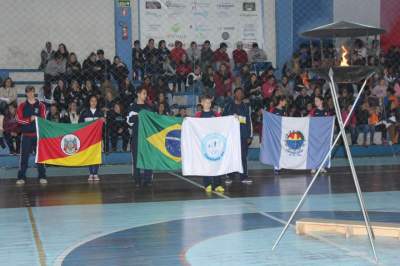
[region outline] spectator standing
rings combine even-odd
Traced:
[[[96,55],[97,53],[96,69],[98,69],[98,71],[96,71],[96,80],[98,80],[101,82],[103,82],[105,80],[109,80],[110,78],[110,74],[111,64],[110,60],[106,59],[104,55],[104,50],[100,49],[98,49]]]
[[[183,55],[181,61],[177,64],[176,69],[176,75],[177,91],[180,92],[184,92],[186,89],[186,81],[189,74],[190,73],[192,72],[192,68],[190,63],[187,59],[186,53],[184,54]],[[183,88],[182,86],[183,84]]]
[[[357,133],[362,131],[363,135],[363,146],[367,146],[367,134],[370,133],[370,143],[374,142],[372,137],[371,139],[372,134],[372,130],[374,130],[374,128],[370,127],[370,123],[373,122],[369,120],[369,116],[370,116],[368,103],[364,103],[361,107],[361,110],[358,111],[357,116]]]
[[[209,65],[208,67],[207,65],[205,72],[203,72],[202,78],[202,82],[204,86],[204,93],[205,95],[209,95],[213,97],[215,97],[215,86],[214,75],[214,71],[211,65]]]
[[[224,64],[220,64],[219,69],[214,75],[215,89],[216,100],[216,104],[220,106],[224,106],[228,98],[232,96],[232,87],[233,79],[228,67]]]
[[[41,62],[39,66],[39,70],[44,70],[46,67],[48,62],[52,59],[53,59],[55,52],[52,48],[52,43],[48,41],[47,43],[46,41],[45,47],[41,52],[40,56],[41,58]]]
[[[212,51],[210,42],[211,41],[207,40],[203,43],[201,50],[201,56],[200,54],[201,62],[201,67],[204,73],[205,72],[206,72],[207,67],[212,65],[213,61],[214,52]]]
[[[100,69],[97,65],[96,60],[96,55],[93,51],[84,61],[82,66],[83,78],[86,80],[92,80],[94,81],[98,75],[98,73]]]
[[[350,132],[351,137],[352,145],[356,145],[358,144],[357,141],[358,134],[357,133],[357,119],[355,114],[353,113],[352,113],[347,124],[345,126],[346,131],[349,132]],[[352,105],[348,105],[343,108],[342,109],[341,113],[343,121],[347,121],[346,120],[349,115],[352,107]]]
[[[113,63],[111,66],[111,73],[115,81],[117,81],[118,84],[122,84],[121,83],[124,79],[128,77],[129,73],[129,71],[127,67],[121,60],[118,56],[115,56],[113,62]]]
[[[182,42],[178,41],[175,41],[175,44],[173,49],[171,50],[170,57],[172,65],[173,66],[177,66],[182,60],[184,55],[186,55],[186,51],[184,50],[182,46],[183,46]]]
[[[44,74],[45,82],[53,82],[59,79],[63,79],[65,75],[66,71],[66,65],[67,59],[66,59],[57,51],[55,54],[53,59],[49,60],[44,70]]]
[[[67,48],[65,44],[64,43],[60,43],[62,44],[59,44],[57,52],[61,55],[64,61],[66,62],[69,56],[69,53]]]
[[[68,104],[68,91],[66,87],[65,86],[65,82],[61,79],[59,79],[53,93],[54,100],[60,110],[66,109]]]
[[[305,116],[308,114],[307,111],[307,105],[312,102],[310,101],[312,100],[310,96],[307,93],[307,91],[305,87],[304,86],[301,90],[300,95],[298,95],[295,101],[295,105],[298,110],[298,111],[300,114],[300,116]]]
[[[215,69],[219,69],[221,64],[226,64],[224,65],[229,66],[230,62],[229,56],[227,53],[227,47],[228,47],[226,43],[222,42],[221,44],[220,42],[220,48],[215,51],[213,57],[213,61],[215,64]]]
[[[77,57],[75,53],[70,53],[68,59],[66,67],[66,75],[68,82],[69,82],[74,79],[80,81],[81,81],[81,75],[82,68],[80,63],[78,62]]]
[[[260,48],[259,47],[257,43],[253,43],[251,48],[248,53],[248,58],[250,63],[255,63],[266,62],[268,58],[267,57],[266,53]]]
[[[132,62],[134,78],[136,80],[143,80],[144,73],[145,61],[143,50],[141,48],[139,39],[134,41],[134,46],[132,49]]]
[[[123,105],[123,109],[126,110],[129,106],[130,103],[135,96],[136,96],[135,89],[129,78],[125,78],[123,82],[119,85],[119,93],[122,105]]]
[[[198,47],[197,43],[193,41],[192,41],[189,48],[186,51],[187,56],[193,70],[195,67],[195,66],[199,64],[201,60],[201,51]]]
[[[159,59],[158,50],[155,46],[154,39],[149,39],[148,43],[144,49],[143,48],[143,52],[145,60],[145,75],[156,75],[157,73],[159,63]]]
[[[248,57],[247,53],[243,48],[243,44],[242,42],[238,42],[237,44],[237,48],[233,51],[232,55],[234,63],[234,68],[236,72],[239,72],[243,66],[247,64],[248,62]]]

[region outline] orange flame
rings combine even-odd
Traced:
[[[346,46],[342,46],[341,48],[343,51],[341,57],[341,59],[340,66],[345,67],[349,66],[347,58],[348,52],[348,50],[344,47]]]

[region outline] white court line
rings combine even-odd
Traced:
[[[383,266],[383,264],[379,263],[369,257],[367,253],[361,252],[353,251],[334,242],[330,240],[324,238],[320,236],[315,235],[311,233],[306,234],[311,237],[327,244],[335,247],[343,251],[347,252],[348,255],[355,257],[357,257],[369,262],[374,265],[379,265]],[[249,202],[243,201],[244,205],[248,208],[257,213],[272,220],[276,221],[284,225],[286,224],[286,221],[257,209],[255,205]],[[194,181],[172,172],[169,172],[169,174],[174,176],[195,186],[204,190],[205,187],[198,183]],[[240,200],[240,198],[232,198],[228,196],[218,192],[212,191],[212,193],[222,198],[229,200]],[[290,227],[292,228],[296,227],[290,223]]]

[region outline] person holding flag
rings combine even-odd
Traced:
[[[278,96],[276,99],[276,106],[272,107],[270,111],[270,113],[281,116],[287,116],[287,113],[285,109],[287,102],[286,97],[282,96]],[[280,168],[276,166],[274,166],[274,173],[275,175],[279,175],[280,173]]]
[[[243,88],[239,87],[234,90],[234,101],[228,103],[225,107],[223,112],[223,116],[227,116],[232,115],[236,116],[239,120],[240,124],[241,150],[243,170],[243,174],[240,174],[240,179],[243,184],[252,184],[253,182],[248,176],[247,165],[247,161],[248,147],[252,140],[252,125],[250,117],[250,112],[249,108],[243,101],[244,95]],[[232,183],[231,177],[224,182],[228,185]],[[229,175],[233,177],[233,174]]]
[[[37,117],[46,118],[46,109],[45,105],[35,98],[35,88],[32,86],[28,86],[25,88],[26,98],[27,98],[25,102],[20,103],[17,109],[17,120],[21,127],[22,136],[21,139],[21,150],[20,165],[18,173],[18,179],[16,182],[17,185],[24,185],[26,181],[26,171],[28,167],[28,163],[30,154],[36,149],[37,138],[35,121]],[[38,172],[38,176],[40,184],[47,184],[46,173],[44,165],[38,163],[37,166]]]
[[[324,101],[322,97],[320,96],[315,96],[314,103],[315,104],[315,108],[314,108],[310,111],[309,116],[314,117],[325,117],[329,116],[329,112],[328,111],[324,109]],[[327,173],[327,171],[325,167],[322,167],[321,169],[321,173]],[[312,169],[311,172],[311,174],[315,174],[316,173],[316,169]]]
[[[132,127],[131,142],[132,167],[132,176],[134,177],[135,181],[137,187],[150,185],[152,181],[153,172],[152,170],[144,169],[142,176],[141,169],[137,168],[136,163],[137,163],[138,147],[138,142],[139,120],[138,115],[141,110],[147,110],[152,111],[151,107],[146,104],[147,100],[147,91],[144,87],[140,87],[137,91],[137,97],[136,102],[132,103],[128,111],[127,121],[128,125]]]
[[[212,97],[208,95],[201,97],[201,101],[202,111],[197,112],[194,117],[201,118],[206,118],[219,117],[220,113],[212,111],[211,109],[212,101]],[[222,186],[221,176],[216,176],[212,177],[208,176],[204,176],[203,179],[203,184],[205,188],[206,192],[210,193],[214,189],[216,192],[223,193],[225,190]]]
[[[84,109],[80,115],[79,119],[79,123],[86,122],[95,121],[93,120],[101,119],[105,122],[104,114],[98,107],[98,101],[97,96],[93,95],[89,97],[89,108]],[[94,181],[100,181],[98,174],[99,165],[95,165],[90,165],[89,168],[89,176],[88,180],[89,182]]]

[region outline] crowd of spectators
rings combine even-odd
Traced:
[[[251,110],[254,133],[260,135],[262,126],[262,110],[273,111],[283,97],[285,99],[284,114],[292,117],[315,116],[317,98],[322,100],[322,107],[330,116],[335,114],[328,84],[307,70],[311,67],[336,65],[340,59],[340,53],[332,44],[325,47],[302,45],[282,69],[276,70],[268,61],[266,53],[255,42],[247,51],[240,41],[230,54],[226,43],[220,43],[217,49],[213,50],[209,41],[199,44],[193,41],[186,50],[181,42],[177,40],[170,51],[164,40],[159,41],[157,47],[154,40],[150,39],[143,48],[139,41],[135,41],[132,50],[132,69],[128,69],[127,65],[116,55],[112,61],[108,60],[102,48],[92,53],[80,64],[77,54],[68,51],[66,44],[59,44],[57,50],[53,50],[51,42],[47,42],[40,55],[41,61],[39,68],[44,71],[45,83],[39,91],[39,99],[46,104],[48,112],[47,118],[52,121],[70,123],[78,123],[80,110],[88,105],[88,99],[93,95],[97,96],[99,104],[106,117],[105,144],[105,151],[115,151],[117,147],[117,140],[122,139],[122,150],[127,150],[129,139],[129,129],[126,120],[126,111],[134,100],[138,85],[146,88],[148,95],[148,105],[153,106],[155,112],[166,115],[188,116],[186,108],[177,108],[172,103],[172,97],[179,92],[188,92],[198,95],[208,95],[212,97],[215,110],[221,112],[225,105],[232,101],[232,91],[238,87],[243,88],[246,102]],[[363,133],[362,145],[374,144],[374,134],[376,130],[382,131],[382,143],[398,143],[400,120],[399,98],[400,94],[400,47],[393,47],[385,53],[379,49],[379,45],[376,40],[369,44],[359,39],[350,45],[349,61],[353,64],[377,66],[380,70],[371,79],[346,127],[352,137],[352,144],[357,144],[358,134]],[[18,153],[19,139],[18,125],[14,117],[17,94],[11,79],[7,78],[0,89],[0,147],[9,146],[12,154]],[[339,100],[342,117],[347,117],[361,84],[347,84],[339,86]],[[366,140],[369,132],[370,140]]]

